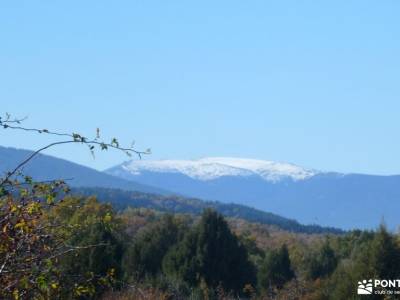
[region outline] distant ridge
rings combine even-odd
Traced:
[[[339,227],[345,229],[372,229],[377,227],[383,219],[390,229],[394,229],[400,225],[398,215],[400,208],[400,176],[384,176],[357,174],[345,174],[333,172],[323,172],[298,166],[293,164],[241,158],[213,157],[196,160],[147,160],[126,162],[106,170],[107,173],[129,180],[165,189],[179,194],[198,198],[245,205],[292,219],[295,219],[304,224],[317,224],[325,226]]]
[[[137,191],[164,194],[169,193],[160,188],[152,187],[147,185],[125,180],[72,162],[47,155],[39,154],[24,166],[24,174],[29,175],[38,180],[70,179],[67,183],[72,186],[101,187],[123,189],[133,191]],[[14,168],[31,154],[33,151],[0,146],[0,173],[4,173]]]
[[[183,174],[191,178],[205,181],[215,179],[226,176],[249,176],[256,175],[267,181],[276,182],[286,179],[299,180],[303,180],[311,177],[321,172],[314,170],[303,168],[293,164],[270,161],[251,159],[224,157],[209,157],[196,160],[133,160],[122,164],[115,168],[108,169],[108,173],[116,172],[120,169],[133,175],[137,175],[142,172],[177,173]]]

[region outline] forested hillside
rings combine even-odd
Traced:
[[[236,218],[225,219],[221,214],[209,209],[204,210],[200,216],[179,213],[169,214],[146,208],[131,208],[118,212],[109,205],[100,203],[93,197],[68,196],[58,204],[41,211],[40,215],[33,209],[30,214],[37,215],[42,225],[41,234],[47,236],[43,250],[37,244],[34,252],[25,258],[0,248],[0,257],[6,257],[15,263],[5,265],[6,276],[0,276],[2,289],[0,295],[2,299],[11,299],[17,293],[24,299],[174,299],[283,299],[354,299],[358,280],[365,277],[394,278],[400,275],[400,250],[397,235],[389,233],[383,226],[376,231],[355,231],[339,235],[293,233],[262,224],[249,222]],[[16,222],[14,226],[3,229],[2,238],[14,235],[17,240],[28,235],[35,236],[38,229],[28,218],[25,223]],[[60,243],[68,245],[69,249],[50,257],[34,268],[24,270],[17,267],[24,263],[21,259],[37,260],[38,251],[56,251]],[[379,295],[373,295],[370,299],[384,299]],[[10,211],[21,209],[10,207]]]
[[[317,226],[319,225],[303,225],[294,220],[288,219],[274,214],[238,204],[230,204],[213,201],[206,201],[198,199],[179,196],[166,196],[137,192],[132,192],[114,189],[94,188],[74,188],[73,192],[79,195],[89,196],[96,195],[100,201],[112,203],[117,210],[122,210],[128,207],[140,208],[141,207],[154,209],[159,211],[175,213],[186,213],[198,215],[206,208],[212,208],[227,217],[240,218],[252,222],[257,222],[262,224],[273,225],[285,230],[304,233],[334,233],[339,234],[345,231],[336,228]]]

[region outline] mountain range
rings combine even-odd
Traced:
[[[323,172],[286,163],[249,159],[218,157],[197,160],[135,160],[123,163],[107,170],[107,173],[121,178],[156,187],[189,196],[218,201],[238,203],[298,220],[303,223],[308,224],[316,223],[326,226],[335,226],[347,229],[360,228],[375,228],[383,221],[391,228],[395,228],[399,223],[397,213],[400,208],[400,176],[384,176],[357,174],[346,174],[334,172]]]
[[[228,204],[215,201],[208,201],[180,196],[162,189],[126,180],[74,163],[47,155],[39,154],[24,167],[23,174],[32,176],[36,181],[43,181],[59,179],[67,179],[67,183],[72,187],[72,193],[76,195],[90,196],[95,195],[100,201],[109,202],[118,210],[124,209],[128,207],[147,208],[165,212],[191,214],[200,215],[203,209],[210,207],[229,217],[240,218],[248,221],[271,225],[279,229],[295,232],[310,233],[343,233],[340,229],[320,226],[315,224],[307,225],[301,224],[295,220],[282,217],[272,213],[259,210],[239,204]],[[32,151],[12,148],[0,147],[0,173],[4,174],[14,168],[33,153]]]
[[[303,224],[317,224],[322,226],[346,229],[367,229],[376,228],[383,220],[392,230],[399,225],[397,213],[400,209],[400,176],[384,176],[357,174],[345,174],[334,172],[323,172],[309,168],[305,168],[292,164],[250,159],[219,157],[204,158],[197,160],[134,160],[123,163],[102,172],[61,159],[46,155],[40,154],[24,167],[24,173],[38,180],[65,179],[72,187],[113,189],[117,191],[137,192],[166,197],[170,200],[181,197],[202,199],[222,204],[237,204],[236,210],[243,209],[240,205],[255,209],[259,212],[267,212],[291,220],[296,220]],[[33,152],[12,148],[0,147],[0,172],[7,172]],[[124,199],[131,198],[124,195]]]

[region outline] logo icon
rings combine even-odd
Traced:
[[[357,294],[362,295],[368,295],[372,294],[373,290],[373,286],[372,279],[368,280],[367,282],[367,280],[359,281],[358,284]]]

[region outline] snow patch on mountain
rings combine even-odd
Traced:
[[[284,179],[291,179],[297,181],[309,178],[317,174],[317,171],[310,169],[306,169],[292,164],[261,160],[225,157],[209,157],[196,160],[133,160],[122,164],[121,169],[133,175],[140,175],[143,171],[165,173],[181,173],[194,179],[207,181],[226,176],[248,176],[257,175],[270,182],[277,182]],[[118,172],[114,167],[113,173]]]

